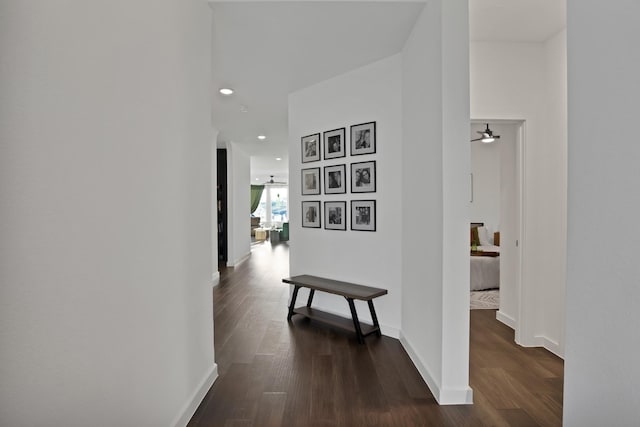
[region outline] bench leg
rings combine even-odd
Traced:
[[[294,285],[294,291],[291,300],[288,313],[287,320],[291,322],[292,315],[294,314],[293,311],[295,307],[295,304],[300,286],[298,286]]]
[[[347,300],[349,305],[353,320],[356,333],[359,343],[363,344],[364,342],[363,334],[362,333],[360,324],[353,299],[345,297]]]
[[[381,338],[381,333],[379,324],[372,300],[368,300],[368,304],[370,311],[373,323],[375,328],[377,328],[376,331],[376,335]]]
[[[310,289],[310,290],[307,303],[307,307],[310,308],[311,306],[315,291],[314,289]]]

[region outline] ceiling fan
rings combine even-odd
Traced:
[[[275,181],[274,179],[274,175],[270,175],[270,179],[266,182],[265,181],[264,185],[287,185],[287,183],[282,181]]]
[[[488,122],[486,125],[486,129],[483,131],[476,131],[483,136],[481,138],[473,139],[472,138],[471,142],[477,141],[481,141],[484,143],[490,143],[495,141],[495,140],[500,138],[500,136],[498,135],[494,135],[493,133],[489,128]]]

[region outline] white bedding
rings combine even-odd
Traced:
[[[472,291],[476,290],[495,289],[499,288],[500,276],[500,257],[470,256],[470,287]],[[487,246],[478,246],[478,250],[494,252],[500,252],[500,246]]]

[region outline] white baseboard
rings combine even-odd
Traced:
[[[172,425],[176,427],[183,427],[187,425],[198,407],[213,384],[218,376],[218,371],[217,364],[214,364],[208,373],[203,379],[201,383],[189,400],[185,404],[178,417]]]
[[[434,396],[439,405],[448,405],[473,404],[473,390],[469,387],[462,389],[441,389],[440,384],[434,379],[429,370],[420,358],[404,335],[400,331],[400,341],[412,361]]]
[[[228,261],[227,263],[227,267],[235,267],[237,266],[248,259],[250,255],[250,253],[247,253],[236,260],[234,261]]]
[[[499,310],[496,313],[496,319],[510,328],[515,330],[516,328],[516,320],[509,316]]]
[[[552,340],[544,336],[535,336],[536,340],[541,342],[542,344],[541,346],[552,353],[561,358],[564,359],[563,353],[559,343]]]
[[[541,336],[525,337],[521,335],[518,337],[517,331],[515,340],[516,344],[520,345],[520,346],[529,348],[530,347],[544,347],[544,341]]]
[[[469,387],[461,389],[445,389],[441,390],[440,399],[439,397],[438,403],[441,405],[469,405],[473,404],[473,390]]]
[[[211,285],[213,287],[215,287],[219,285],[220,279],[220,275],[219,271],[217,271],[212,274]]]
[[[411,345],[403,334],[401,333],[399,340],[403,347],[407,353],[420,374],[425,381],[427,385],[438,402],[439,402],[440,390],[440,386],[431,375],[429,369],[424,365]]]
[[[521,339],[516,341],[517,344],[523,347],[541,347],[561,358],[564,359],[563,350],[558,342],[552,340],[542,335],[534,335],[530,341],[526,341]]]

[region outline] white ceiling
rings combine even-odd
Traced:
[[[288,93],[295,91],[400,52],[424,6],[422,1],[254,1],[212,1],[213,17],[212,59],[213,63],[213,124],[220,131],[218,142],[236,142],[251,156],[252,182],[265,182],[274,174],[276,180],[287,180],[288,171]],[[565,27],[565,0],[470,0],[470,40],[533,42],[542,42]],[[236,92],[227,98],[218,93],[220,87],[232,87]],[[259,133],[267,136],[266,141],[257,141]]]
[[[258,178],[258,182],[265,181],[271,173],[285,179],[288,167],[288,94],[292,92],[400,52],[424,4],[415,2],[213,2],[213,124],[220,132],[218,141],[233,141],[243,146],[252,157],[252,179]],[[231,86],[236,92],[230,97],[221,96],[216,90],[225,86]],[[259,134],[267,135],[265,142],[256,140]],[[241,112],[241,106],[247,106],[247,113]],[[275,157],[284,159],[276,162]]]

